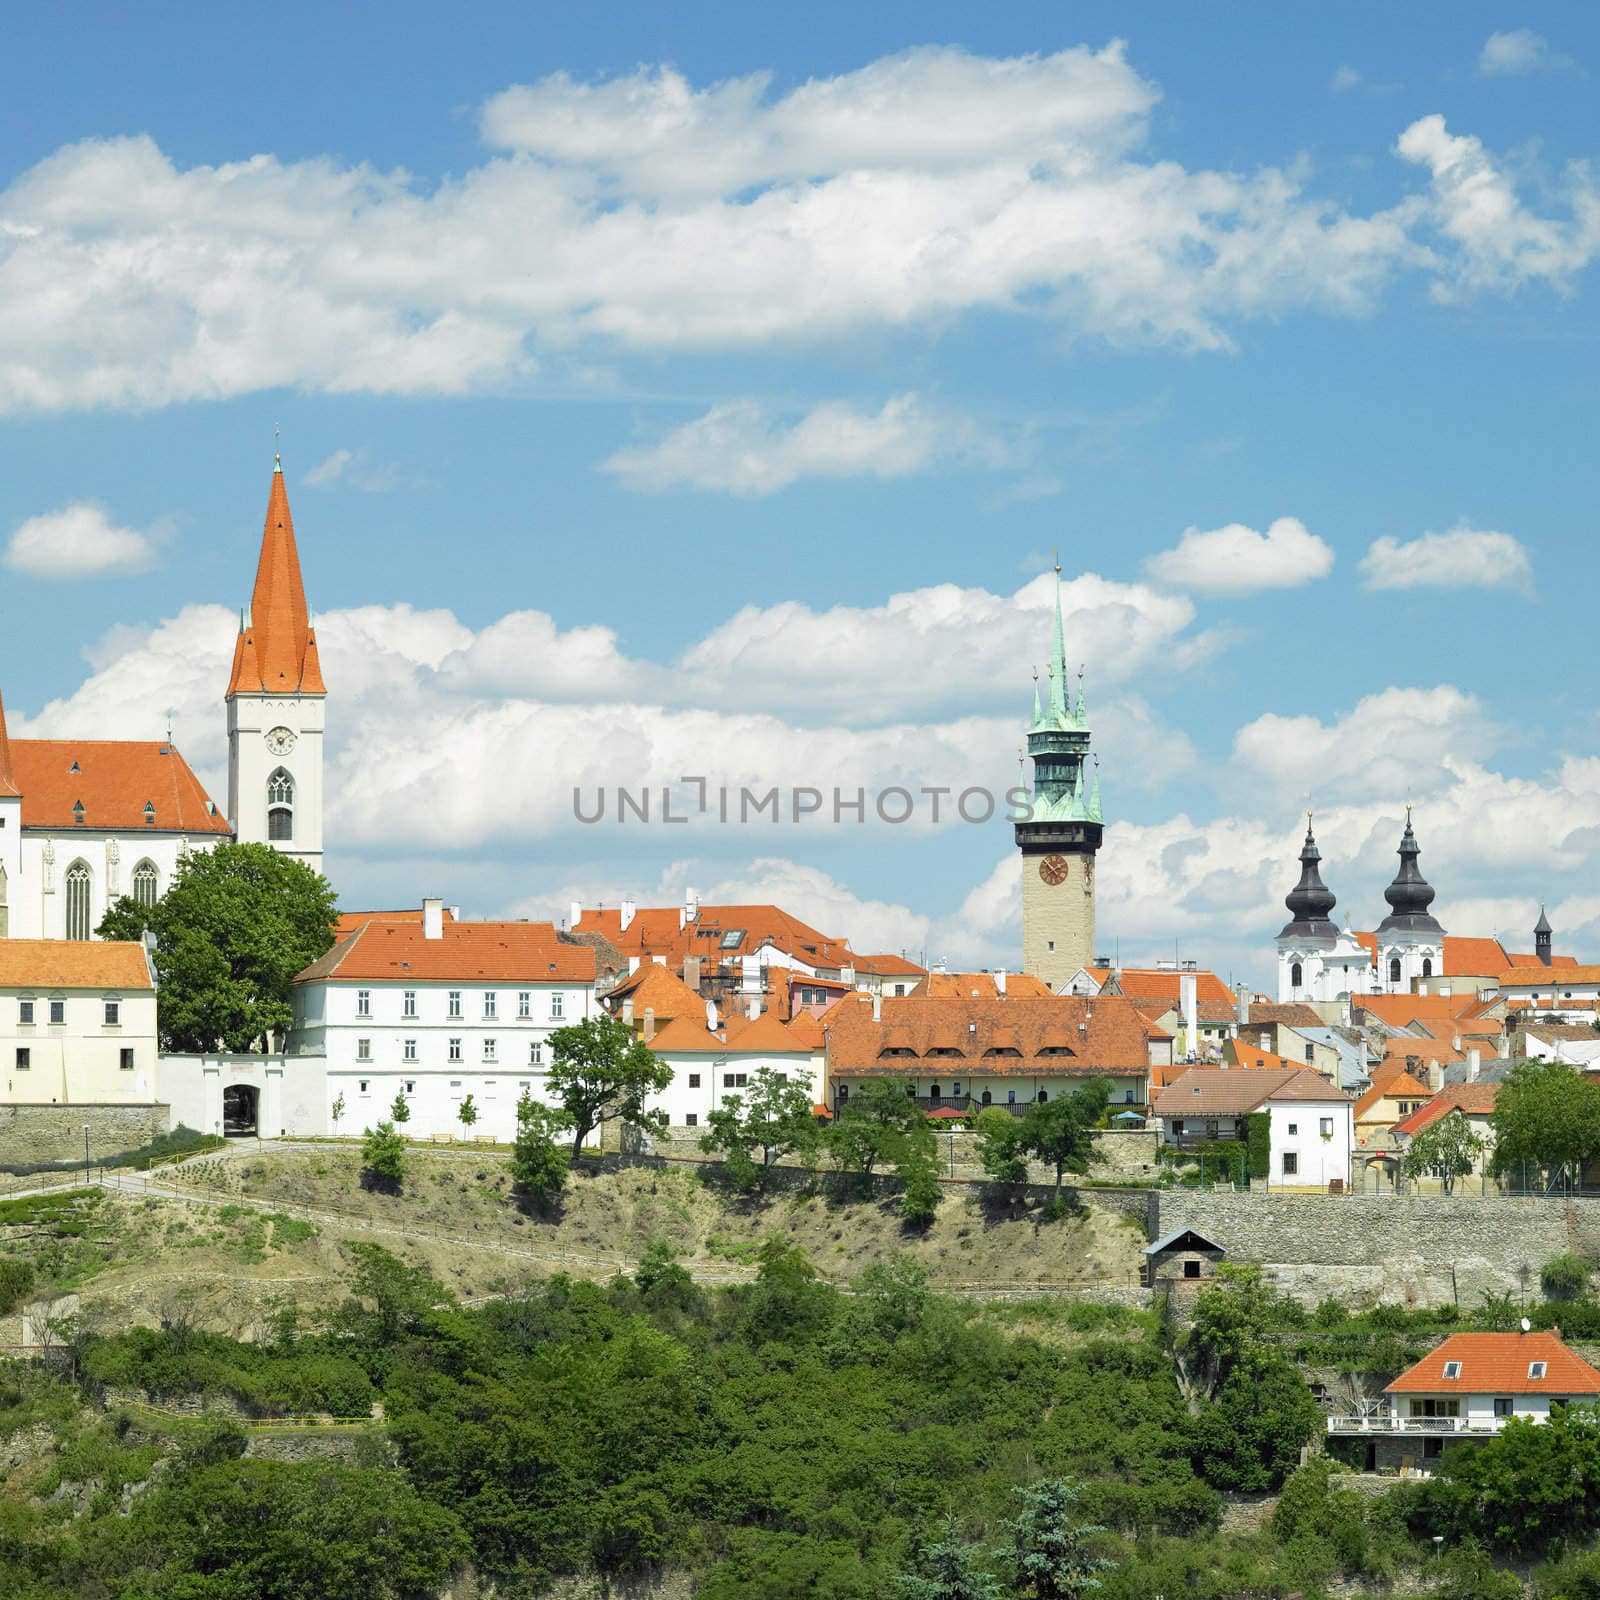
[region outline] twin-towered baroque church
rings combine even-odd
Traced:
[[[305,597],[281,462],[274,471],[251,606],[241,619],[225,701],[228,737],[228,806],[224,814],[171,741],[9,739],[0,703],[0,937],[89,940],[109,905],[127,894],[151,905],[165,892],[185,853],[228,840],[265,841],[321,871],[325,686]]]

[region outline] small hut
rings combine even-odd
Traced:
[[[1173,1284],[1214,1278],[1218,1264],[1226,1257],[1224,1247],[1193,1228],[1179,1228],[1144,1247],[1144,1282],[1147,1287],[1169,1292]]]

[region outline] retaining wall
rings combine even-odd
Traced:
[[[1329,1296],[1361,1305],[1383,1302],[1412,1305],[1460,1304],[1473,1307],[1488,1292],[1538,1296],[1539,1269],[1550,1257],[1570,1250],[1593,1257],[1600,1253],[1600,1198],[1478,1197],[1207,1193],[1177,1190],[1152,1191],[1150,1235],[1157,1238],[1180,1227],[1192,1227],[1222,1244],[1230,1260],[1261,1262],[1278,1286],[1311,1305]]]
[[[89,1127],[89,1153],[93,1160],[141,1147],[170,1129],[170,1107],[164,1103],[140,1105],[48,1104],[0,1104],[0,1166],[84,1159],[84,1127]]]

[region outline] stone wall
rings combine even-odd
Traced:
[[[1177,1190],[1152,1191],[1152,1238],[1182,1227],[1194,1227],[1224,1247],[1230,1260],[1260,1262],[1279,1286],[1311,1305],[1330,1295],[1358,1306],[1379,1303],[1475,1306],[1485,1292],[1538,1295],[1539,1269],[1550,1257],[1569,1250],[1592,1256],[1600,1253],[1600,1198],[1477,1197],[1207,1193]]]
[[[141,1147],[170,1129],[170,1107],[161,1103],[145,1105],[102,1105],[16,1104],[0,1105],[0,1167],[38,1163],[82,1160],[84,1153],[84,1126],[89,1126],[89,1153],[94,1160]]]

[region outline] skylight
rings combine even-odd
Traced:
[[[1443,1375],[1445,1379],[1458,1379],[1461,1375],[1461,1363],[1457,1361],[1447,1361],[1444,1366]]]
[[[742,941],[745,935],[745,930],[739,929],[730,929],[723,933],[720,942],[720,948],[726,950],[736,949]]]
[[[1546,1363],[1542,1361],[1534,1361],[1529,1363],[1528,1375],[1529,1379],[1544,1379],[1546,1371]]]

